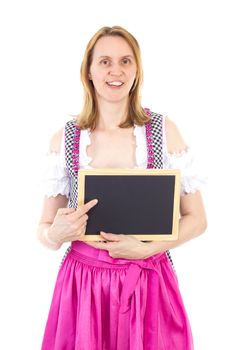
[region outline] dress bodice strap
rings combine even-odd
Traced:
[[[147,168],[151,168],[162,169],[163,167],[163,116],[160,114],[155,113],[151,111],[147,108],[144,109],[146,113],[150,118],[150,121],[146,123],[145,127],[146,129],[147,152]]]
[[[77,208],[78,191],[78,187],[77,178],[79,166],[79,155],[80,135],[81,131],[77,124],[75,118],[74,120],[68,121],[65,126],[65,154],[66,164],[71,181],[71,186],[70,191],[69,202],[68,206],[71,208]]]

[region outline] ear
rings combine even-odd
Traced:
[[[89,80],[92,80],[91,73],[88,73],[88,76]]]

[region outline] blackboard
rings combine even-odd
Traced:
[[[139,169],[80,169],[78,176],[78,206],[79,206],[97,197],[99,203],[88,212],[89,217],[84,240],[89,241],[101,239],[99,233],[101,231],[109,232],[117,234],[129,234],[134,236],[141,240],[177,240],[178,231],[180,188],[180,174],[179,170]]]

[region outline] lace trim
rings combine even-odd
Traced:
[[[46,154],[45,161],[45,166],[44,171],[42,176],[41,186],[43,189],[43,193],[48,197],[52,197],[50,196],[56,197],[58,194],[65,195],[68,199],[69,195],[70,181],[67,170],[64,163],[60,153],[52,152]]]
[[[145,154],[147,154],[146,132],[146,128],[143,126],[134,125],[134,129],[133,133],[136,139],[136,148],[135,152],[136,160],[136,168],[146,168],[147,166],[147,157],[145,157]],[[79,162],[80,168],[93,168],[89,165],[92,161],[92,157],[88,156],[87,153],[87,148],[90,144],[91,146],[91,141],[90,137],[91,133],[89,129],[86,129],[81,131],[80,138],[80,149]]]
[[[58,181],[54,181],[48,180],[47,179],[44,191],[45,196],[50,197],[55,197],[60,194],[61,195],[65,195],[69,200],[69,190],[70,186],[69,184],[69,180]]]
[[[165,152],[164,155],[164,169],[179,169],[181,172],[181,195],[189,193],[194,193],[202,188],[207,182],[207,177],[203,175],[199,169],[192,150],[189,146],[186,146],[186,149],[180,152],[175,153],[171,153]]]
[[[203,186],[207,184],[207,178],[203,176],[197,175],[193,176],[182,176],[181,179],[181,195],[189,194],[190,193],[194,193],[200,190]]]
[[[92,161],[92,157],[88,156],[87,153],[87,148],[90,144],[91,146],[91,141],[90,137],[91,133],[90,129],[84,129],[86,130],[82,130],[80,136],[80,152],[79,156],[80,164],[79,162],[80,168],[86,168],[88,169],[92,167],[89,165]]]
[[[134,130],[134,135],[136,139],[136,163],[138,168],[147,168],[147,149],[146,134],[146,130],[144,126],[141,126],[135,125]]]

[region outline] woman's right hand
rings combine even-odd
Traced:
[[[65,242],[74,241],[78,240],[85,235],[87,222],[88,218],[87,212],[98,203],[97,198],[88,202],[77,209],[71,208],[62,208],[58,209],[57,213],[54,219],[53,223],[50,227],[47,234],[49,240],[59,245]]]

